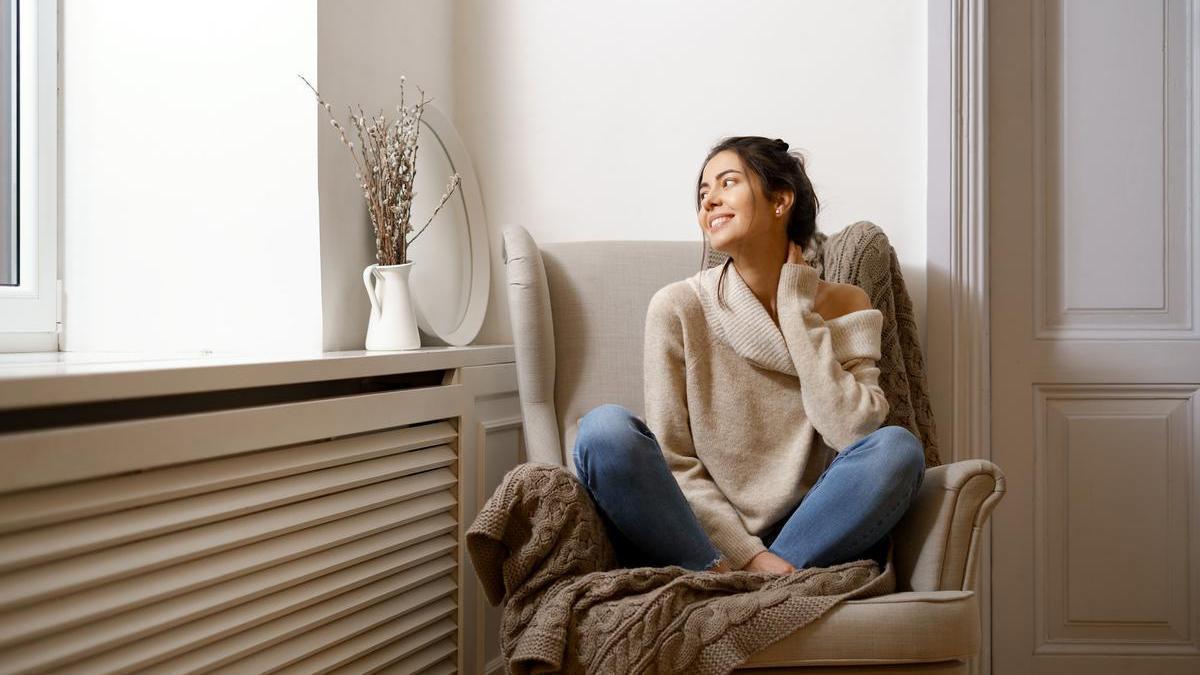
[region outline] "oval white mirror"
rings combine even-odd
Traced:
[[[460,186],[409,248],[409,259],[414,262],[410,282],[420,330],[432,343],[465,346],[477,337],[486,312],[490,287],[490,267],[489,246],[478,182],[465,147],[449,119],[431,104],[426,104],[422,115],[412,209],[414,233],[421,230],[443,195],[450,175],[456,172],[462,177]]]

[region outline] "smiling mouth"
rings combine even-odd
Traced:
[[[710,231],[714,231],[720,228],[729,222],[732,218],[732,216],[722,216],[713,220],[710,224]]]

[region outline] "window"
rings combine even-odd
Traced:
[[[19,258],[16,254],[19,241],[16,212],[16,187],[18,182],[16,161],[17,119],[16,113],[17,97],[16,85],[17,49],[16,18],[17,3],[12,0],[0,0],[0,28],[2,51],[0,55],[0,128],[4,129],[0,142],[0,211],[3,215],[3,225],[0,229],[0,285],[14,286],[19,284]]]
[[[54,351],[58,349],[57,208],[57,138],[58,134],[57,57],[57,0],[0,0],[0,48],[0,154],[0,351]]]

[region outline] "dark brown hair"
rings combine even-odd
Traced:
[[[749,173],[755,177],[766,198],[785,191],[794,195],[786,229],[788,239],[806,249],[816,229],[816,216],[819,209],[819,202],[806,171],[804,157],[797,151],[788,152],[789,144],[781,139],[772,140],[759,136],[736,136],[723,139],[710,150],[701,166],[701,175],[697,178],[696,209],[700,208],[699,188],[703,178],[703,169],[714,156],[726,150],[735,152]],[[718,284],[718,300],[724,308],[721,288],[732,258],[728,258],[724,264]]]

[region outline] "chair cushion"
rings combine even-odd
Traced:
[[[926,591],[899,593],[840,603],[821,618],[755,654],[738,668],[820,665],[854,665],[934,662],[966,659],[978,653],[980,642],[980,614],[976,595],[971,591]]]
[[[640,416],[644,415],[643,380],[642,374],[645,324],[648,305],[655,292],[670,283],[690,277],[696,271],[700,248],[699,242],[639,241],[543,243],[540,248],[551,303],[555,358],[554,400],[565,466],[574,470],[572,452],[577,432],[577,420],[599,404],[612,403],[622,405]],[[517,364],[521,369],[521,353],[517,352]]]

